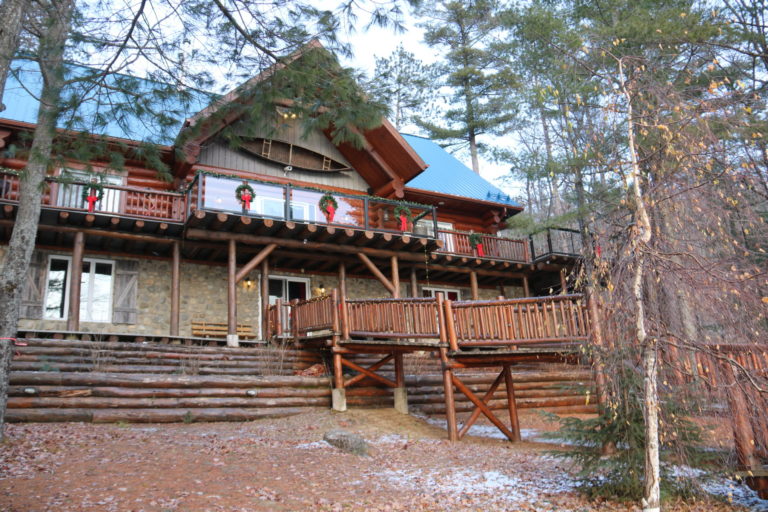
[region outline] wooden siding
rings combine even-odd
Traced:
[[[221,143],[213,142],[202,150],[199,160],[199,164],[220,168],[223,173],[227,170],[248,172],[256,175],[295,179],[295,180],[314,184],[320,187],[335,187],[364,192],[368,190],[369,186],[361,176],[353,171],[334,173],[322,173],[298,170],[294,170],[289,173],[285,173],[282,166],[253,157],[244,152],[234,150]]]

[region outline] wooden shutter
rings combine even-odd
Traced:
[[[115,266],[115,279],[112,323],[134,324],[137,323],[138,310],[137,305],[138,273],[139,262],[134,260],[117,260]]]
[[[30,319],[41,319],[43,310],[43,301],[45,292],[47,272],[47,254],[35,251],[32,256],[25,280],[24,287],[22,291],[20,317]]]

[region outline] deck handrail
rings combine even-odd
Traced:
[[[186,188],[188,216],[193,210],[232,212],[252,217],[305,222],[321,222],[330,226],[349,227],[383,232],[406,233],[410,236],[436,239],[437,225],[437,206],[395,200],[366,195],[358,195],[331,190],[327,190],[229,175],[216,174],[199,171]],[[236,200],[234,192],[240,184],[248,184],[256,191],[249,211]],[[333,219],[320,210],[318,203],[324,194],[331,194],[338,203]],[[407,220],[405,230],[400,229],[400,221],[394,214],[397,207],[407,207],[411,212],[412,218]],[[264,205],[258,206],[259,201],[271,202],[269,209]],[[424,222],[430,222],[430,229],[423,230]],[[219,185],[219,195],[213,195]],[[225,185],[226,193],[221,190]]]
[[[530,262],[529,244],[528,240],[506,238],[484,233],[477,233],[455,230],[438,229],[438,238],[444,241],[444,245],[438,252],[449,254],[467,255],[481,258],[480,250],[472,246],[469,238],[474,234],[479,235],[481,240],[483,257],[526,263]]]
[[[436,339],[447,344],[455,351],[480,347],[511,348],[534,345],[559,346],[583,343],[589,339],[591,333],[586,301],[581,294],[480,301],[447,301],[440,295],[434,298],[392,298],[339,300],[337,291],[333,290],[333,295],[304,301],[293,301],[290,305],[293,337],[297,339],[311,331],[330,330],[329,334],[348,340],[367,338],[377,339],[410,340]]]
[[[439,302],[437,298],[388,298],[384,299],[365,299],[349,300],[344,303],[348,325],[344,332],[353,337],[366,337],[407,339],[440,338],[441,329],[438,312]]]
[[[446,301],[446,316],[448,324],[449,341],[453,349],[481,347],[510,346],[541,344],[557,344],[587,341],[590,335],[589,317],[586,308],[586,302],[581,294],[490,301]]]
[[[99,183],[104,192],[102,200],[95,202],[94,213],[114,214],[126,217],[145,218],[176,222],[183,222],[186,195],[176,192],[151,189],[144,189],[115,184]],[[77,180],[67,180],[51,176],[45,178],[51,189],[42,196],[42,205],[65,211],[88,211],[87,205],[81,196],[83,187],[93,186],[95,183]],[[18,173],[0,169],[0,200],[10,202],[19,202],[19,177]]]

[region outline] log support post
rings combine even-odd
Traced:
[[[514,435],[513,442],[517,442],[521,441],[521,437],[518,414],[514,390],[514,384],[509,364],[505,364],[503,367],[503,371],[508,402],[511,430]]]
[[[237,308],[236,277],[237,270],[236,261],[236,243],[234,239],[230,239],[228,245],[228,292],[227,296],[228,312],[228,317],[227,346],[234,347],[239,347],[239,340],[237,332]]]
[[[447,350],[444,348],[440,348],[440,354],[442,365],[445,401],[446,407],[446,414],[448,434],[450,442],[455,442],[459,440],[458,434],[456,414],[453,385],[453,374],[447,356]]]
[[[470,274],[470,278],[471,294],[472,300],[479,300],[479,294],[477,277],[477,273],[473,270]]]
[[[344,262],[340,262],[338,270],[338,280],[339,282],[338,287],[340,295],[340,299],[343,303],[346,299],[347,295],[346,278],[346,267]]]
[[[529,281],[528,277],[523,277],[522,282],[523,282],[524,296],[526,297],[530,297],[531,295]]]
[[[333,356],[334,386],[332,390],[332,408],[334,411],[343,412],[347,410],[346,395],[344,385],[342,358],[342,354],[334,351]]]
[[[79,331],[80,327],[81,279],[82,281],[82,273],[85,237],[82,231],[75,232],[72,262],[72,267],[70,281],[70,298],[68,315],[67,320],[67,331]]]
[[[172,246],[172,258],[171,281],[171,301],[170,324],[170,336],[179,336],[180,297],[180,243],[176,240]]]
[[[560,271],[561,295],[565,295],[568,293],[567,286],[566,273],[566,269],[562,268]]]
[[[412,267],[410,274],[410,297],[419,297],[417,275],[415,267]]]
[[[396,386],[394,389],[394,406],[395,410],[403,414],[409,414],[408,405],[407,392],[405,382],[404,357],[401,352],[394,353],[395,377]]]
[[[399,267],[398,256],[391,256],[391,271],[393,291],[392,294],[393,298],[400,298],[400,288]]]
[[[262,339],[267,340],[269,336],[268,330],[269,326],[268,312],[269,304],[269,264],[267,259],[264,259],[261,263],[260,296],[262,316],[261,314],[262,335]]]

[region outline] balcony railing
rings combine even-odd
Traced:
[[[582,254],[582,244],[581,235],[578,230],[562,228],[548,228],[530,235],[531,256],[533,261],[551,254],[560,255],[577,256]]]
[[[121,216],[177,222],[182,222],[185,209],[185,194],[153,190],[142,190],[134,188],[102,183],[103,194],[101,199],[94,204],[94,212],[116,214]],[[43,194],[42,205],[70,211],[87,211],[88,203],[83,198],[83,190],[93,184],[77,181],[61,181],[52,177],[45,179],[50,188],[48,192]],[[11,202],[19,202],[19,174],[6,171],[0,171],[0,200]]]
[[[521,262],[530,262],[529,244],[526,240],[516,239],[509,239],[486,234],[478,234],[481,240],[477,246],[473,246],[471,239],[472,233],[448,230],[440,230],[438,236],[444,244],[440,252],[450,254],[463,255]]]
[[[239,178],[198,173],[188,190],[188,202],[190,211],[201,210],[229,212],[247,216],[308,223],[319,223],[342,227],[349,227],[358,229],[402,233],[418,236],[433,237],[430,233],[436,232],[436,208],[432,206],[402,202],[366,196],[351,195],[338,192],[330,192],[338,205],[332,218],[320,209],[319,202],[326,192],[287,184],[283,185]],[[248,184],[254,191],[249,210],[238,200],[235,189],[242,184]],[[410,210],[411,218],[403,223],[398,208],[406,207]]]

